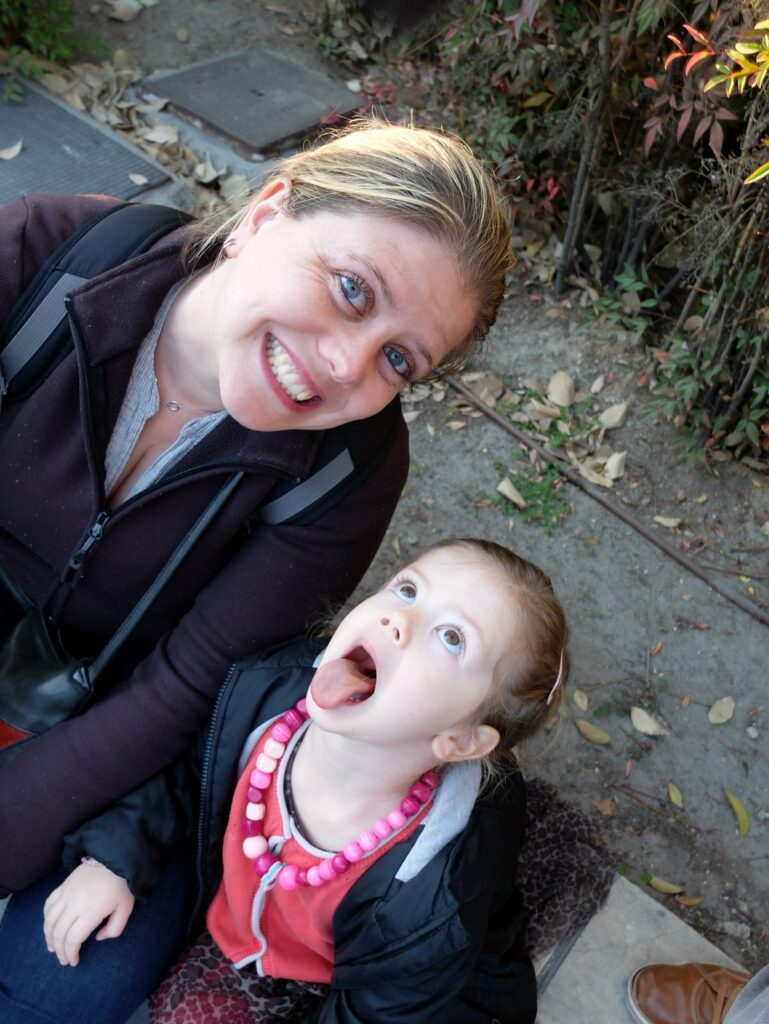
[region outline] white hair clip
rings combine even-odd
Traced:
[[[555,681],[546,701],[547,706],[551,704],[555,693],[562,681],[563,667],[563,652],[562,650],[560,657],[558,673]]]

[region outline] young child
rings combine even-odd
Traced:
[[[498,770],[514,746],[537,731],[557,708],[569,670],[565,616],[545,573],[508,550],[485,540],[452,540],[433,547],[345,617],[312,669],[318,645],[305,640],[237,666],[222,689],[206,741],[197,854],[202,900],[209,902],[206,930],[168,976],[153,1001],[154,1024],[284,1021],[421,1024],[431,1022],[531,1024],[537,1011],[533,970],[519,943],[520,906],[514,884],[515,862],[522,842],[525,798],[519,773]],[[70,838],[67,856],[87,858],[49,898],[45,913],[45,939],[62,963],[77,963],[80,944],[106,918],[97,938],[121,932],[147,871],[137,834],[151,846],[169,827],[153,796],[148,814],[116,853],[112,811]],[[174,780],[155,778],[156,793],[175,790]],[[109,850],[110,870],[98,862],[103,847]],[[218,855],[223,831],[223,879]]]

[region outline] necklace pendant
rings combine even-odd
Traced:
[[[177,402],[172,400],[167,402],[166,406],[169,410],[173,412],[177,412],[182,410],[181,404]]]

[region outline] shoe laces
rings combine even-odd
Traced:
[[[712,977],[698,967],[703,980],[712,992],[714,997],[712,1024],[724,1024],[725,1018],[743,987],[744,983],[738,982],[723,971],[720,970],[718,984],[714,981]]]

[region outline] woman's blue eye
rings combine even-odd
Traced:
[[[342,291],[345,298],[354,308],[357,312],[363,312],[368,302],[368,298],[361,284],[355,278],[348,274],[342,274],[340,277]]]
[[[415,585],[410,582],[401,582],[395,586],[395,591],[398,596],[408,604],[412,604],[416,598],[417,592]]]
[[[388,345],[384,351],[387,358],[390,364],[397,374],[407,380],[412,376],[412,369],[403,352]]]
[[[450,653],[457,654],[462,652],[464,644],[463,637],[460,631],[454,627],[448,626],[438,627],[438,634],[443,644]]]

